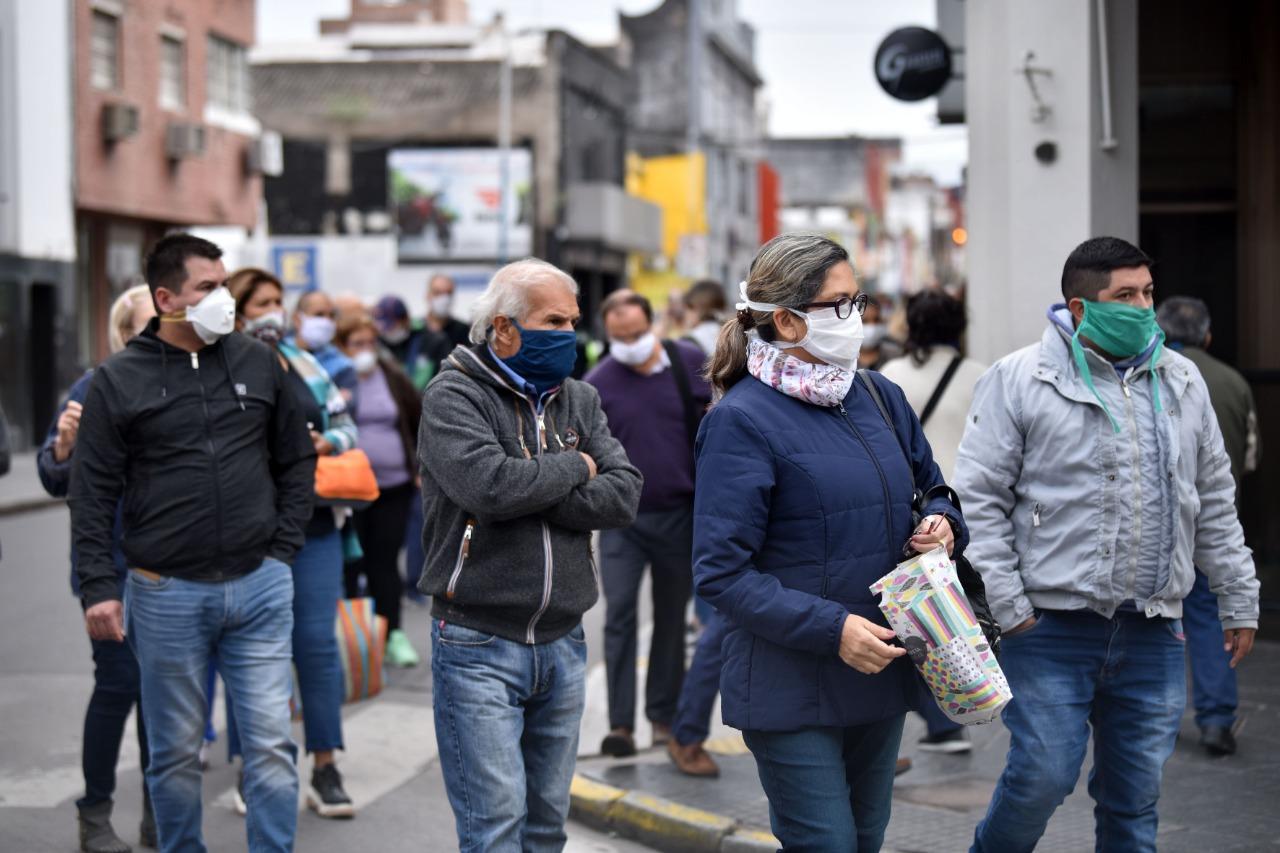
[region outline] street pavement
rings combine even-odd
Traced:
[[[37,853],[77,850],[74,800],[82,794],[80,747],[84,712],[92,687],[92,662],[80,612],[68,586],[68,512],[61,506],[0,516],[0,568],[5,592],[0,598],[0,804],[0,852]],[[305,853],[348,853],[359,848],[387,853],[457,850],[454,827],[437,760],[431,708],[428,612],[407,604],[404,624],[425,662],[413,670],[387,670],[387,687],[377,699],[344,708],[344,733],[348,749],[338,760],[360,812],[354,821],[326,821],[307,811],[300,812],[297,849]],[[229,808],[236,773],[226,760],[221,701],[215,717],[219,730],[212,763],[204,778],[204,823],[206,842],[212,851],[245,850],[244,821]],[[135,841],[141,806],[141,776],[133,731],[126,734],[119,771],[115,827],[127,841]],[[571,822],[569,853],[633,853],[648,848]],[[588,620],[595,637],[599,638],[599,611]],[[20,489],[8,488],[5,497],[15,497]],[[593,664],[598,653],[598,640],[593,639]]]
[[[82,718],[92,684],[89,644],[67,581],[68,514],[62,505],[42,508],[34,501],[33,476],[0,480],[0,562],[6,593],[0,597],[0,815],[0,851],[68,851],[76,848],[74,799],[83,791],[79,760]],[[383,851],[443,851],[457,848],[435,749],[429,664],[410,670],[387,670],[387,687],[379,698],[343,709],[347,749],[339,761],[361,813],[354,822],[323,821],[307,811],[300,814],[297,850],[340,853],[362,846]],[[1188,710],[1177,750],[1166,769],[1159,842],[1161,851],[1280,851],[1280,820],[1274,806],[1280,791],[1280,644],[1262,642],[1241,668],[1240,755],[1212,760],[1196,745],[1196,731]],[[693,780],[676,773],[661,749],[651,749],[632,760],[609,760],[596,755],[608,722],[602,654],[603,603],[585,617],[589,648],[587,709],[583,724],[578,771],[584,777],[724,817],[742,827],[768,829],[768,813],[751,758],[737,733],[714,720],[711,742],[724,771],[720,780]],[[965,850],[1002,767],[1008,736],[999,723],[971,730],[974,752],[966,757],[920,754],[915,745],[924,728],[918,717],[910,715],[902,752],[915,758],[915,768],[898,779],[886,847],[900,853],[944,853]],[[220,735],[204,785],[206,839],[212,851],[244,849],[244,823],[229,807],[236,772],[226,761],[220,701],[215,716]],[[1092,808],[1083,777],[1076,790],[1053,819],[1040,851],[1092,850]],[[131,732],[126,736],[120,764],[116,827],[128,839],[135,839],[142,792],[136,744]],[[570,822],[570,853],[643,850],[637,843]],[[430,620],[426,609],[406,604],[405,627],[428,662]],[[648,586],[641,594],[641,655],[648,649]],[[637,742],[647,747],[651,733],[639,708]],[[673,849],[658,839],[654,847]]]

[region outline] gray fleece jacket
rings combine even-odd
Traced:
[[[592,530],[627,526],[635,520],[643,478],[609,430],[595,388],[571,378],[545,399],[542,414],[491,359],[486,346],[456,348],[424,393],[418,449],[422,477],[425,567],[418,589],[434,597],[433,617],[527,644],[551,642],[572,630],[598,598],[599,578],[590,544]],[[591,455],[599,471],[593,479],[579,451]]]

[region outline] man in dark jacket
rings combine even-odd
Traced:
[[[529,259],[500,268],[477,304],[471,348],[456,348],[425,392],[418,448],[422,477],[426,562],[420,590],[433,596],[433,683],[436,727],[446,787],[455,816],[461,851],[562,848],[585,691],[586,642],[580,617],[598,598],[598,578],[591,549],[592,530],[627,526],[635,517],[643,479],[609,431],[595,388],[568,378],[576,355],[577,286],[568,275],[544,261]]]
[[[93,640],[130,640],[142,672],[143,711],[149,725],[151,760],[147,776],[163,851],[202,849],[200,748],[205,714],[204,678],[210,658],[217,657],[240,728],[244,748],[249,850],[291,850],[296,826],[297,780],[290,730],[292,583],[288,565],[303,542],[303,526],[311,514],[315,460],[306,424],[289,391],[279,359],[265,346],[232,331],[235,313],[218,247],[204,240],[179,233],[159,240],[146,260],[146,275],[159,317],[97,370],[84,405],[71,482],[72,530],[87,628]],[[128,602],[126,625],[112,555],[117,504],[122,502],[123,552],[130,570],[124,594]]]
[[[1257,469],[1260,447],[1258,421],[1251,390],[1245,378],[1227,364],[1209,355],[1211,317],[1203,300],[1186,297],[1172,297],[1163,301],[1157,312],[1158,321],[1166,336],[1167,345],[1194,363],[1206,384],[1235,482],[1238,505],[1241,477]],[[1197,568],[1193,588],[1183,603],[1183,619],[1192,676],[1192,693],[1201,745],[1212,755],[1233,755],[1238,747],[1233,732],[1238,701],[1236,673],[1230,666],[1231,654],[1223,650],[1223,627],[1219,619],[1216,598],[1211,591],[1207,576]]]

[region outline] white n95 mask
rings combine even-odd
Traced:
[[[218,287],[209,293],[197,304],[186,309],[185,319],[192,324],[194,331],[205,344],[212,344],[235,329],[235,300],[226,287]]]

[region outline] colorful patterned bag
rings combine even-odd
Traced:
[[[383,660],[387,637],[387,618],[375,614],[373,598],[339,599],[337,611],[336,631],[344,683],[344,702],[348,703],[375,697],[383,689]]]
[[[1013,697],[1007,681],[962,589],[954,563],[940,547],[899,564],[893,571],[872,585],[871,590],[881,595],[880,607],[943,711],[951,720],[965,725],[991,722]]]

